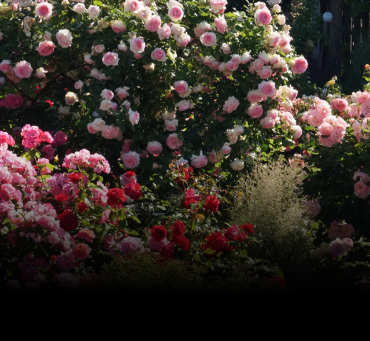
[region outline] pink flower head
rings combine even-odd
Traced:
[[[157,32],[160,40],[167,39],[171,36],[171,30],[170,26],[167,23],[162,26],[163,27],[158,28]]]
[[[31,64],[28,62],[23,60],[17,63],[16,64],[14,70],[15,75],[19,78],[27,78],[31,77],[33,69],[32,68]]]
[[[119,127],[115,127],[112,125],[108,126],[106,126],[102,132],[102,136],[107,139],[113,139],[117,138],[118,135],[120,131],[120,129]]]
[[[293,74],[300,74],[304,73],[307,69],[308,68],[308,64],[307,60],[303,57],[297,57],[292,61],[293,67],[292,65],[292,70]]]
[[[118,53],[113,52],[109,52],[105,54],[104,55],[102,59],[104,65],[109,66],[117,66],[118,64],[119,59],[118,57]]]
[[[270,129],[274,127],[276,123],[276,121],[270,117],[266,117],[260,120],[260,122],[261,126],[266,129]]]
[[[207,165],[208,161],[207,157],[203,155],[202,151],[200,151],[200,155],[199,156],[195,155],[192,156],[191,160],[191,165],[195,168],[201,168]]]
[[[124,10],[125,12],[138,13],[143,7],[144,6],[142,1],[134,0],[126,0],[124,4]]]
[[[45,146],[40,150],[43,155],[46,159],[51,160],[52,160],[55,154],[55,152],[54,148],[50,145],[47,145]]]
[[[131,151],[131,152],[124,154],[122,157],[123,162],[125,167],[131,169],[136,168],[140,163],[140,156],[138,153]]]
[[[221,14],[225,11],[227,3],[228,3],[227,0],[210,0],[211,9],[210,10],[211,13],[217,13]]]
[[[252,90],[250,91],[249,91],[247,96],[247,100],[253,103],[260,102],[261,102],[265,100],[265,96],[261,91],[257,90]]]
[[[348,238],[352,236],[355,232],[355,231],[352,225],[350,224],[346,224],[342,225],[342,235],[346,238]]]
[[[164,50],[160,48],[156,48],[152,51],[151,56],[151,58],[154,60],[165,62],[167,59],[166,54]]]
[[[252,103],[250,107],[248,109],[248,113],[250,116],[250,117],[254,119],[257,118],[261,117],[263,113],[263,110],[262,105],[258,105],[257,103]]]
[[[145,48],[145,43],[143,39],[141,38],[131,38],[133,39],[129,39],[130,45],[130,50],[135,54],[139,54],[143,52]]]
[[[306,202],[305,205],[307,209],[308,214],[313,217],[317,216],[320,212],[321,211],[321,207],[318,202],[317,200],[310,200]]]
[[[267,25],[271,23],[272,19],[271,13],[268,8],[264,7],[266,8],[258,9],[255,13],[255,18],[258,24]]]
[[[259,76],[261,79],[265,79],[269,78],[272,74],[272,71],[271,66],[264,66],[264,67],[256,71],[256,72]]]
[[[86,259],[91,251],[90,247],[86,244],[82,243],[79,243],[72,247],[74,257],[82,260]]]
[[[55,48],[55,44],[51,41],[46,40],[41,42],[40,41],[39,45],[36,50],[38,51],[41,56],[47,56],[53,53]]]
[[[188,83],[186,81],[180,80],[182,81],[178,81],[173,84],[173,88],[174,87],[176,92],[180,94],[181,94],[185,93],[188,88]]]
[[[56,39],[58,40],[58,44],[63,48],[67,48],[67,47],[71,46],[73,37],[72,36],[71,32],[67,29],[61,29],[63,30],[59,30],[56,35]]]
[[[347,100],[340,98],[336,98],[331,102],[331,106],[333,110],[338,110],[336,111],[343,112],[345,110],[347,110],[349,105],[348,104]]]
[[[358,171],[354,173],[353,180],[357,180],[359,176],[359,180],[364,182],[365,184],[369,182],[370,180],[370,176],[368,174],[361,172]]]
[[[96,236],[94,232],[95,231],[93,231],[89,229],[86,228],[79,230],[76,236],[76,238],[82,239],[87,241],[88,242],[92,242],[93,240]]]
[[[46,18],[50,18],[52,14],[52,10],[53,8],[52,4],[49,3],[45,1],[45,2],[38,3],[35,9],[35,14],[40,17]]]
[[[270,80],[271,81],[263,81],[259,84],[258,89],[263,96],[269,97],[273,97],[275,96],[277,91],[275,87],[275,83],[274,82]]]
[[[150,18],[150,19],[146,21],[145,26],[146,29],[151,32],[155,32],[160,28],[161,24],[161,18],[157,15],[155,15]]]
[[[171,149],[173,150],[178,149],[183,146],[183,142],[178,138],[176,133],[174,133],[169,135],[166,141],[167,146]]]
[[[146,149],[148,153],[149,153],[156,156],[157,155],[158,155],[162,152],[163,148],[161,144],[162,143],[160,143],[156,141],[153,141],[149,142]]]
[[[369,196],[370,192],[370,187],[366,185],[365,184],[363,181],[358,181],[354,186],[354,193],[358,198],[365,199]]]
[[[172,1],[172,2],[176,2],[178,5],[169,7],[168,14],[168,15],[173,22],[175,22],[180,20],[183,18],[184,14],[182,7],[182,5],[175,1]],[[171,1],[171,0],[170,1],[168,5],[171,3]],[[178,6],[179,4],[181,6]]]
[[[53,140],[52,146],[57,147],[61,146],[66,144],[67,140],[68,139],[66,134],[62,131],[60,130],[59,132],[58,130],[54,137],[54,142]]]
[[[205,46],[213,46],[217,43],[217,39],[215,33],[213,32],[206,32],[202,34],[200,38],[201,43]]]
[[[223,15],[221,16],[220,14],[220,16],[215,18],[214,21],[214,22],[216,26],[217,31],[222,34],[228,31],[227,23]]]
[[[143,251],[144,249],[144,242],[137,238],[133,237],[127,237],[123,239],[121,243],[121,249],[123,253],[127,255],[128,254],[137,251]]]
[[[334,259],[336,259],[347,252],[347,248],[345,244],[341,239],[337,238],[335,240],[330,243],[330,256]]]
[[[3,60],[0,64],[0,71],[4,73],[7,73],[11,71],[12,69],[10,60]]]
[[[227,111],[225,112],[230,113],[236,110],[240,103],[239,102],[234,96],[232,96],[228,98],[228,99],[225,103],[223,107],[223,111]]]

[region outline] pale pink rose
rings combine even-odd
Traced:
[[[331,136],[325,138],[321,136],[320,136],[318,141],[319,141],[320,144],[326,147],[332,147],[335,142],[332,138]]]
[[[127,255],[133,252],[140,251],[144,251],[144,242],[137,238],[133,237],[127,237],[123,239],[121,243],[121,249],[123,253],[123,254]]]
[[[227,23],[223,15],[218,17],[217,16],[214,20],[214,24],[215,23],[217,31],[222,34],[228,31]]]
[[[225,43],[224,43],[220,46],[222,47],[220,47],[224,54],[229,54],[231,53],[231,49],[230,45],[229,45]]]
[[[250,91],[249,91],[247,96],[247,100],[253,103],[258,102],[264,101],[265,99],[265,97],[263,93],[260,92],[262,91],[256,90],[252,90]]]
[[[361,93],[357,93],[356,99],[357,103],[362,104],[366,102],[370,99],[370,94],[365,91]]]
[[[278,63],[279,61],[280,63],[281,58],[278,54],[274,54],[272,55],[271,55],[269,59],[270,61],[269,60],[270,64],[272,64],[273,65]]]
[[[191,165],[195,168],[201,168],[207,165],[208,161],[207,157],[203,155],[202,151],[201,151],[199,156],[193,155],[192,158]]]
[[[250,54],[251,53],[245,52],[241,57],[241,63],[244,64],[245,64],[252,60],[252,58]]]
[[[178,120],[176,119],[172,119],[174,120],[167,120],[165,124],[166,124],[166,129],[169,131],[176,131],[177,129],[178,124]]]
[[[227,134],[229,142],[231,145],[236,143],[238,140],[238,136],[235,131],[235,129],[228,129],[227,132]]]
[[[140,157],[138,153],[132,151],[123,155],[122,160],[124,164],[125,167],[131,169],[136,168],[140,163]]]
[[[235,63],[240,64],[242,60],[242,57],[241,56],[237,54],[233,54],[231,60],[231,61]]]
[[[294,65],[293,63],[292,70],[293,74],[300,74],[304,73],[307,70],[308,66],[307,60],[303,57],[298,57],[293,60]]]
[[[222,63],[218,66],[218,70],[221,72],[225,70],[226,68],[226,63]]]
[[[140,114],[136,111],[131,111],[133,110],[129,109],[129,120],[132,125],[138,124],[140,118]]]
[[[161,18],[157,15],[155,15],[151,17],[151,18],[146,21],[145,26],[146,29],[151,32],[155,32],[160,28],[161,24]]]
[[[231,151],[231,148],[229,143],[224,143],[223,147],[221,148],[221,152],[226,155],[227,153],[228,155]]]
[[[171,28],[166,22],[162,27],[158,28],[157,32],[160,40],[167,39],[171,36]]]
[[[244,131],[244,127],[240,125],[234,125],[234,127],[235,131],[238,136],[242,134]]]
[[[159,242],[156,240],[151,236],[148,239],[148,245],[151,251],[159,252],[162,247],[166,246],[169,242],[166,237],[164,238],[160,241]]]
[[[333,110],[338,110],[336,111],[342,112],[348,108],[348,104],[347,100],[340,98],[336,98],[331,102],[331,106]]]
[[[107,139],[113,139],[117,138],[118,135],[120,130],[119,127],[115,127],[111,125],[112,126],[106,126],[102,132],[102,136]]]
[[[212,28],[210,24],[206,22],[202,22],[198,24],[194,30],[195,36],[199,38],[200,36],[208,30],[212,30]]]
[[[347,250],[353,247],[353,240],[349,238],[343,238],[343,240],[342,240],[345,245],[347,249]]]
[[[332,259],[336,259],[347,252],[347,248],[345,244],[341,239],[337,238],[331,242],[330,245],[330,255]]]
[[[275,32],[273,33],[269,36],[269,40],[268,42],[269,46],[275,48],[279,45],[280,41],[281,38],[279,33]],[[273,62],[272,64],[274,64]]]
[[[0,64],[0,71],[4,73],[7,73],[11,71],[12,69],[10,60],[3,60]]]
[[[290,86],[291,87],[287,88],[286,95],[287,98],[292,101],[296,98],[298,94],[298,90],[297,90]]]
[[[142,1],[134,0],[126,0],[124,4],[124,10],[125,12],[138,13],[144,6]]]
[[[147,152],[151,154],[156,156],[160,154],[162,152],[163,148],[161,144],[162,143],[160,143],[156,141],[152,141],[150,142],[149,142],[146,148]]]
[[[47,2],[40,2],[42,3],[38,3],[35,9],[35,14],[40,17],[46,18],[50,18],[52,14],[53,7],[52,4],[51,4]]]
[[[230,113],[236,110],[240,103],[239,102],[234,96],[232,96],[228,98],[228,99],[225,103],[223,107],[223,111],[227,111],[225,112]]]
[[[100,105],[99,109],[103,111],[107,111],[108,110],[112,107],[112,102],[108,100],[104,99],[100,104]]]
[[[73,37],[72,36],[71,32],[67,29],[62,29],[64,30],[59,30],[56,35],[56,39],[58,40],[58,44],[63,48],[67,48],[67,47],[71,46]]]
[[[16,64],[14,68],[14,72],[17,77],[21,79],[23,78],[27,78],[31,77],[33,69],[32,68],[30,63],[24,60],[17,63]]]
[[[111,90],[107,89],[103,89],[100,95],[103,99],[109,100],[113,99],[114,95],[114,94]]]
[[[360,179],[360,181],[364,182],[365,184],[369,182],[370,180],[370,176],[367,174],[362,172],[358,172],[358,171],[354,173],[353,180],[357,180],[358,176]]]
[[[156,48],[152,51],[151,56],[151,58],[154,60],[156,60],[164,62],[167,60],[166,54],[164,50],[160,48]]]
[[[233,61],[228,61],[226,64],[226,68],[230,71],[234,71],[238,69],[239,65],[240,64]]]
[[[294,125],[291,127],[293,131],[293,139],[297,139],[301,137],[302,135],[302,128],[298,125]]]
[[[122,99],[128,97],[129,95],[128,91],[126,91],[130,89],[127,87],[120,88],[122,87],[120,87],[115,90],[115,93],[116,91],[118,97]]]
[[[213,13],[217,13],[221,14],[225,11],[227,3],[228,3],[227,0],[210,0],[211,9],[210,12]]]
[[[87,10],[88,15],[89,13],[89,17],[90,19],[94,19],[98,17],[100,13],[100,7],[98,6],[90,5],[88,9]]]
[[[169,135],[166,141],[167,146],[171,149],[173,150],[178,149],[183,146],[183,142],[178,138],[176,133],[174,133]]]
[[[55,44],[51,41],[43,41],[41,42],[40,42],[38,47],[36,49],[42,57],[43,56],[47,56],[53,53],[55,48]]]
[[[355,231],[352,225],[350,224],[346,224],[342,225],[342,233],[343,237],[348,238],[352,236],[355,232]]]
[[[65,96],[65,100],[67,105],[70,106],[77,102],[79,99],[77,95],[75,93],[71,92],[67,92]]]
[[[283,26],[284,24],[285,26],[286,20],[286,19],[285,15],[281,14],[282,15],[277,15],[277,20],[278,24]]]
[[[176,41],[179,46],[184,47],[191,41],[191,39],[190,35],[186,34],[182,34],[174,39],[176,40]]]
[[[101,53],[105,50],[105,46],[103,44],[100,44],[93,46],[93,50],[97,53]]]
[[[270,80],[271,81],[263,81],[258,85],[258,89],[264,96],[269,97],[273,97],[275,96],[277,91],[275,87],[275,83],[274,82]]]
[[[321,207],[318,202],[317,200],[310,200],[305,203],[305,204],[307,211],[308,214],[313,217],[317,216],[320,212],[321,211]]]
[[[289,44],[292,39],[288,34],[287,34],[284,33],[280,35],[279,43],[278,45],[282,48],[288,45],[289,45]]]
[[[265,66],[261,69],[256,71],[259,76],[261,79],[265,79],[269,78],[272,74],[272,71],[271,66]]]
[[[111,25],[112,30],[116,33],[124,32],[125,31],[127,26],[126,25],[125,23],[119,20],[116,20],[112,21],[110,25]]]
[[[283,69],[283,70],[287,68],[287,64],[286,64],[285,60],[280,58],[280,59],[277,63],[273,64],[272,69]]]
[[[264,65],[265,64],[263,60],[259,58],[260,59],[257,59],[250,64],[250,66],[251,66],[256,70],[262,69]]]
[[[258,105],[257,103],[252,103],[250,107],[248,109],[248,113],[252,119],[257,118],[262,117],[263,111],[262,105]]]
[[[184,13],[181,7],[176,6],[172,6],[174,7],[169,8],[168,12],[168,16],[169,16],[171,20],[175,22],[178,21],[182,19],[184,15]]]
[[[257,22],[263,25],[267,25],[271,23],[272,20],[271,13],[265,6],[265,8],[259,9],[255,12],[255,18]]]
[[[263,61],[264,64],[268,64],[270,60],[270,56],[265,52],[262,52],[258,54],[258,59]]]
[[[215,33],[211,32],[204,32],[200,38],[201,43],[205,46],[213,46],[217,43],[217,39]]]
[[[83,82],[80,80],[77,82],[75,82],[74,86],[76,90],[80,90],[83,86]]]
[[[212,150],[209,155],[208,160],[211,164],[216,164],[222,160],[224,155],[223,155],[222,151],[217,152],[213,150]]]
[[[79,14],[82,14],[87,12],[87,10],[84,4],[82,3],[77,3],[77,4],[73,6],[72,10]]]
[[[103,64],[107,66],[117,66],[120,58],[118,58],[118,53],[110,52],[109,52],[105,54],[104,55],[102,59]]]
[[[93,64],[94,62],[95,61],[91,60],[91,55],[89,54],[84,54],[84,62],[89,64]]]
[[[264,8],[266,8],[266,4],[263,2],[258,2],[254,3],[254,9],[256,10]]]
[[[276,123],[276,121],[270,117],[266,117],[260,120],[260,122],[261,126],[266,129],[270,129],[274,127]]]
[[[318,127],[322,124],[324,119],[326,116],[314,109],[310,109],[307,113],[307,121],[310,125],[314,127]]]
[[[290,112],[283,112],[282,119],[285,122],[291,126],[292,126],[296,125],[296,121],[293,116]]]
[[[131,38],[133,39],[129,39],[130,45],[130,50],[135,54],[139,54],[143,52],[145,48],[145,43],[143,39],[141,38]]]
[[[180,80],[182,81],[178,81],[173,84],[173,88],[174,87],[176,92],[180,94],[185,93],[185,92],[188,88],[188,83],[186,81]]]
[[[290,44],[288,44],[283,47],[281,47],[281,51],[286,54],[292,51],[293,50]]]
[[[183,100],[181,101],[175,105],[175,108],[178,108],[179,111],[183,111],[194,108],[194,105],[189,101]]]
[[[365,184],[363,181],[358,181],[354,186],[354,194],[358,197],[362,199],[365,199],[369,196],[370,192],[370,187],[366,185]]]

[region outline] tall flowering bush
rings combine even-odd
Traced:
[[[289,86],[289,80],[305,71],[308,65],[304,57],[297,57],[291,44],[290,29],[277,1],[259,2],[248,6],[246,12],[225,12],[227,1],[147,1],[127,0],[123,2],[112,0],[103,3],[99,1],[73,2],[58,0],[52,3],[25,1],[2,3],[0,8],[1,46],[0,59],[0,104],[5,111],[0,120],[6,126],[22,126],[28,122],[53,131],[62,130],[69,135],[68,147],[74,150],[87,146],[91,152],[99,151],[108,159],[118,175],[120,170],[117,161],[120,156],[125,170],[151,169],[157,163],[157,171],[168,169],[173,151],[178,151],[195,168],[211,168],[215,163],[227,170],[239,171],[253,162],[247,153],[259,148],[275,150],[281,146],[272,139],[277,133],[270,128],[280,132],[281,144],[293,146],[301,131],[294,119],[286,113],[287,103],[297,97],[297,91]]]

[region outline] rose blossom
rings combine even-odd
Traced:
[[[223,111],[227,111],[225,112],[230,113],[236,110],[239,105],[239,101],[233,96],[232,96],[228,98],[228,99],[225,103],[223,107]]]
[[[73,37],[72,36],[71,32],[67,29],[62,29],[64,30],[59,30],[56,35],[56,39],[58,40],[58,44],[63,48],[67,48],[67,47],[71,46]]]
[[[260,122],[261,126],[266,129],[270,129],[274,127],[276,123],[276,121],[270,117],[266,117],[260,120]]]
[[[185,92],[188,88],[188,83],[186,81],[180,80],[182,81],[177,81],[173,84],[173,88],[174,86],[176,92],[180,94],[186,93]]]
[[[211,9],[210,12],[213,13],[217,13],[221,14],[225,11],[227,3],[227,0],[210,0]]]
[[[255,13],[255,18],[257,22],[263,25],[267,25],[271,23],[272,18],[271,16],[271,12],[266,8],[261,8],[263,9],[258,9]]]
[[[116,92],[118,97],[122,99],[128,97],[129,95],[130,94],[126,91],[130,89],[131,88],[129,88],[125,86],[126,87],[121,88],[121,87],[118,88],[114,91]]]
[[[156,60],[164,62],[167,60],[166,53],[160,48],[156,48],[152,51],[151,56],[151,58],[154,60]]]
[[[256,71],[257,75],[258,74],[261,79],[265,79],[269,78],[272,74],[272,71],[271,66],[265,66],[261,69]]]
[[[101,53],[105,50],[105,46],[102,44],[97,44],[99,45],[92,46],[92,50],[96,52],[97,53]]]
[[[189,109],[193,109],[194,107],[194,106],[191,102],[186,100],[183,100],[181,101],[175,105],[175,108],[178,108],[179,111],[184,111]]]
[[[259,84],[258,89],[264,96],[269,97],[273,97],[275,96],[277,91],[275,87],[275,83],[274,82],[270,80],[271,81],[263,81]]]
[[[198,24],[194,30],[195,36],[199,38],[200,36],[208,30],[211,30],[212,28],[210,24],[206,22],[202,22]]]
[[[146,148],[147,152],[153,155],[158,155],[162,152],[163,148],[161,144],[162,143],[160,143],[156,141],[153,141],[149,142]]]
[[[229,154],[231,151],[230,143],[225,142],[222,148],[221,147],[221,152],[224,154]]]
[[[232,61],[228,61],[226,64],[226,66],[227,70],[232,71],[232,72],[238,69],[239,65],[239,63],[235,62],[231,60]],[[219,69],[221,72],[220,68]]]
[[[104,99],[100,104],[100,105],[99,109],[103,111],[106,111],[113,107],[112,106],[113,102],[112,102],[108,100]]]
[[[12,69],[10,60],[3,60],[0,64],[0,71],[4,73],[7,73],[11,71]]]
[[[235,158],[233,162],[230,163],[230,167],[234,170],[238,170],[238,171],[243,169],[244,167],[244,161],[241,160],[237,158]]]
[[[200,155],[199,156],[195,155],[192,155],[191,161],[191,165],[195,168],[201,168],[207,165],[208,161],[207,157],[203,155],[202,151],[200,151]]]
[[[348,109],[348,104],[347,100],[340,98],[336,98],[331,102],[331,106],[333,110],[336,110],[340,112],[344,112],[343,111]]]
[[[213,32],[205,32],[200,38],[201,43],[205,46],[213,46],[217,43],[217,39],[215,33]]]
[[[102,136],[107,139],[113,139],[117,138],[118,135],[120,130],[119,127],[115,127],[112,125],[108,126],[105,126],[104,130],[102,132]]]
[[[36,49],[42,57],[43,56],[47,56],[53,53],[55,48],[55,44],[51,41],[45,41],[47,40],[40,42],[38,47]]]
[[[366,185],[365,184],[363,181],[358,181],[354,186],[354,193],[358,198],[365,199],[369,196],[370,192],[370,187]]]
[[[161,18],[157,15],[155,15],[151,17],[151,18],[146,21],[145,26],[146,29],[151,32],[155,32],[160,28],[161,24]]]
[[[183,10],[182,9],[182,5],[179,3],[175,1],[178,5],[176,6],[169,6],[173,1],[171,0],[170,1],[167,5],[169,7],[168,14],[171,20],[175,22],[180,20],[183,18],[184,14]],[[179,5],[181,6],[178,6]]]
[[[42,3],[38,3],[35,9],[35,14],[40,17],[43,17],[47,19],[51,17],[52,13],[53,5],[47,2],[40,2]]]
[[[172,119],[174,120],[168,120],[165,122],[166,126],[166,129],[169,131],[176,131],[178,124],[178,120],[176,119]]]
[[[36,70],[35,76],[38,78],[44,78],[46,73],[47,73],[47,71],[41,67],[37,69]]]
[[[89,13],[89,17],[90,19],[94,19],[98,17],[100,13],[100,7],[98,6],[92,5],[91,4],[87,10],[88,15]]]
[[[295,74],[301,74],[305,72],[307,70],[308,66],[307,60],[303,57],[297,57],[291,62],[292,64],[291,68],[294,75]]]
[[[86,9],[84,4],[82,3],[77,3],[77,4],[73,6],[72,10],[79,14],[82,14],[87,12],[87,9]]]
[[[258,102],[264,101],[265,97],[259,90],[252,90],[250,91],[249,91],[247,96],[247,100],[253,103]]]
[[[143,247],[144,242],[137,238],[133,237],[127,237],[123,239],[121,243],[121,248],[122,252],[126,255],[133,252],[138,251],[144,251],[144,245]]]
[[[23,78],[27,78],[31,77],[33,69],[32,68],[30,63],[24,60],[17,63],[16,64],[14,68],[14,72],[17,77],[22,79]]]
[[[216,26],[217,31],[222,34],[228,31],[227,23],[224,17],[224,15],[214,18],[214,22]]]
[[[252,60],[252,57],[251,57],[249,52],[245,52],[241,57],[241,63],[244,64],[245,64]]]
[[[143,39],[141,38],[132,38],[134,39],[129,39],[130,45],[130,49],[134,54],[138,54],[143,52],[145,48],[145,43]]]
[[[139,12],[143,7],[143,2],[136,0],[126,0],[124,4],[124,11],[126,12],[130,12],[134,14]]]
[[[252,103],[250,107],[248,109],[248,114],[249,114],[251,118],[258,118],[263,114],[263,110],[262,105],[258,105],[257,103]]]
[[[136,168],[140,163],[140,156],[138,153],[131,151],[130,152],[125,154],[122,156],[122,160],[124,164],[125,167],[131,169]]]
[[[96,131],[103,131],[106,125],[105,126],[105,121],[100,118],[96,118],[91,124],[91,127]]]
[[[124,32],[126,29],[126,24],[119,20],[112,20],[110,24],[113,31],[116,33]]]
[[[128,113],[129,115],[129,120],[132,125],[137,124],[138,124],[140,118],[140,114],[136,111],[132,111],[130,108]]]
[[[169,135],[166,141],[167,146],[171,149],[173,150],[178,149],[183,146],[183,142],[178,138],[176,133],[174,133]]]
[[[170,26],[167,23],[162,26],[163,27],[158,28],[157,33],[160,40],[167,39],[171,36],[171,30]]]
[[[102,59],[104,65],[109,66],[117,66],[120,58],[118,58],[118,54],[119,53],[109,52],[105,54],[104,55]]]
[[[80,80],[77,82],[75,82],[74,86],[76,90],[80,90],[83,86],[83,82]]]

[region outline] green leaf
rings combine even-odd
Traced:
[[[103,3],[100,1],[95,1],[93,2],[95,6],[103,6]]]
[[[140,224],[141,223],[139,219],[135,216],[130,217],[135,221]]]
[[[206,254],[212,254],[216,252],[215,250],[208,248],[204,250],[203,253]]]

